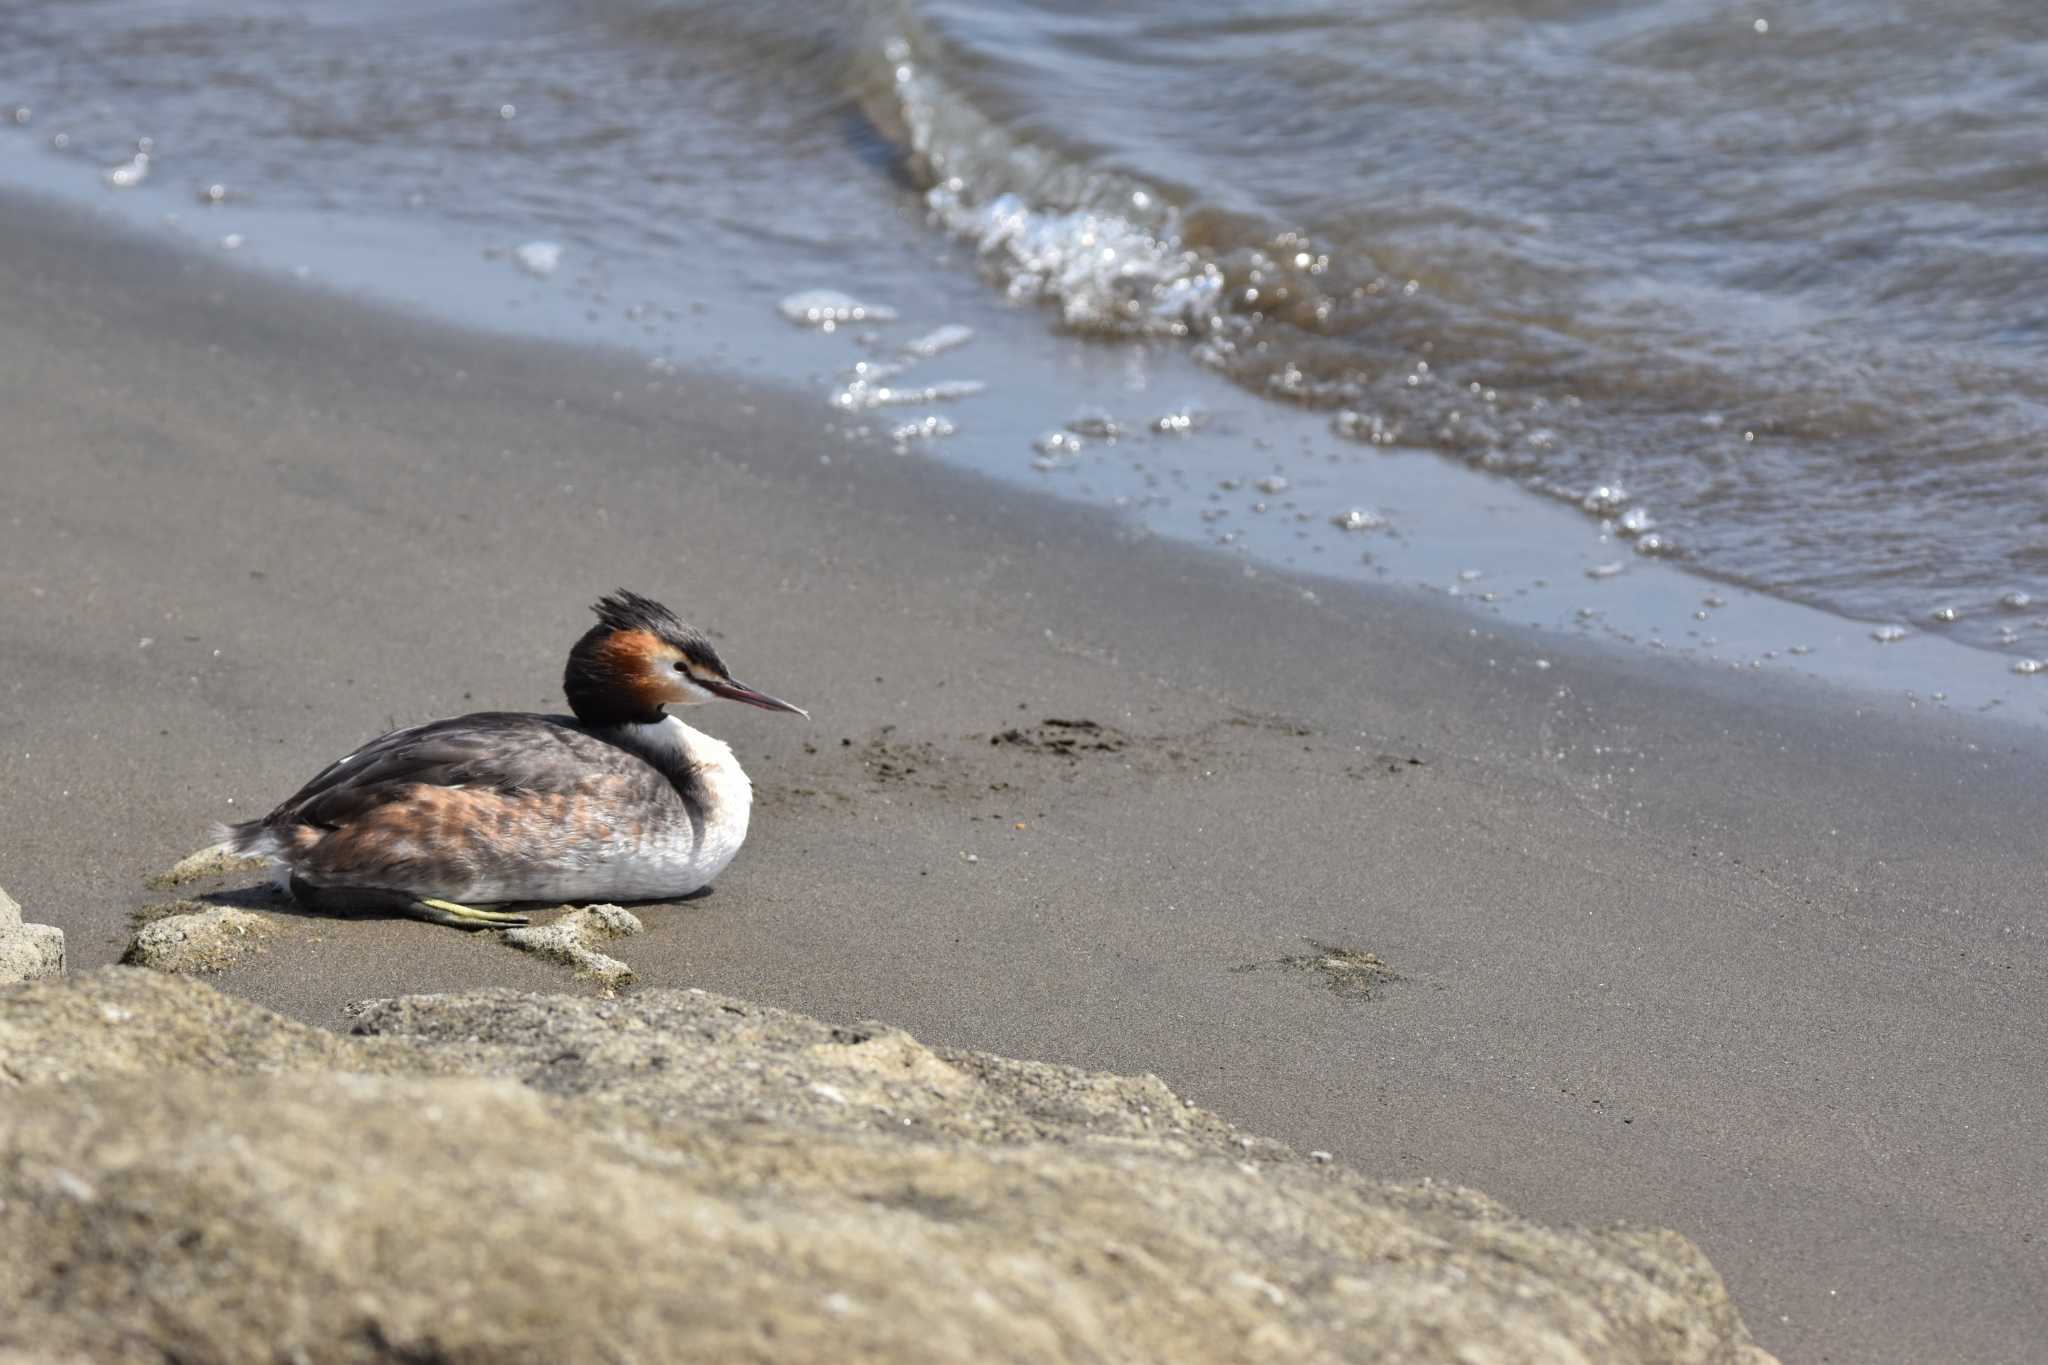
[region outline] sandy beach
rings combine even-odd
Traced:
[[[811,722],[727,706],[691,718],[735,745],[760,793],[749,845],[708,896],[641,912],[649,930],[628,952],[643,984],[696,986],[836,1019],[885,1018],[929,1042],[1158,1077],[1228,1119],[1380,1177],[1453,1179],[1551,1222],[1639,1221],[1682,1230],[1712,1257],[1759,1342],[1788,1361],[2037,1361],[2048,1338],[2048,1074],[2038,1036],[2048,957],[2041,896],[2041,733],[1793,680],[1734,674],[1496,626],[1422,595],[1295,580],[1129,533],[1118,521],[913,460],[822,441],[813,398],[687,373],[654,387],[635,359],[483,339],[263,282],[20,199],[0,200],[0,377],[9,424],[0,469],[0,881],[35,918],[66,930],[74,968],[118,958],[153,874],[382,729],[473,709],[558,709],[560,664],[597,594],[621,584],[661,597],[713,632],[738,677],[811,709]],[[229,992],[328,1028],[356,998],[493,985],[566,990],[566,975],[484,937],[408,922],[291,917],[277,943],[219,979]]]

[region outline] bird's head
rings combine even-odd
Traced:
[[[659,721],[664,706],[699,704],[723,697],[766,709],[808,716],[803,709],[736,682],[708,638],[656,601],[622,589],[603,598],[592,608],[600,620],[573,646],[565,673],[564,691],[578,719],[594,724]]]

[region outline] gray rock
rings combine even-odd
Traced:
[[[0,986],[62,973],[65,966],[65,937],[62,930],[54,926],[24,922],[20,905],[0,888]]]
[[[376,1002],[360,1008],[348,1039],[289,1023],[190,980],[116,968],[0,993],[0,1303],[0,1358],[324,1360],[1271,1361],[1763,1362],[1709,1264],[1677,1234],[1640,1229],[1554,1230],[1517,1218],[1483,1196],[1443,1185],[1384,1186],[1248,1135],[1177,1099],[1162,1083],[933,1048],[883,1026],[842,1027],[697,991],[656,991],[613,1000],[483,992]]]
[[[276,930],[263,916],[232,907],[212,907],[155,918],[141,925],[121,961],[163,972],[208,974],[224,971],[250,952],[259,949]]]

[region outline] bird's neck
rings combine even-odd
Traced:
[[[736,811],[742,821],[751,802],[751,783],[727,743],[697,730],[671,715],[657,721],[626,723],[607,728],[609,736],[621,746],[637,754],[668,779],[693,813],[709,818]]]

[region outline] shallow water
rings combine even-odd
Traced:
[[[2048,10],[2027,0],[1982,0],[1942,10],[1854,0],[1744,7],[1693,0],[1326,4],[1096,6],[1070,3],[982,6],[927,1],[902,5],[885,81],[894,107],[940,218],[973,240],[1013,293],[1046,298],[1076,331],[1174,331],[1251,390],[1344,412],[1339,429],[1361,439],[1429,446],[1575,504],[1617,487],[1646,524],[1636,547],[1682,557],[1709,572],[1867,617],[1920,621],[1952,605],[1954,635],[1989,644],[2009,620],[1997,601],[2048,576],[2048,145]]]
[[[633,337],[660,354],[686,351],[699,315],[828,288],[904,314],[900,336],[872,339],[820,388],[920,449],[955,450],[1008,358],[902,345],[1007,295],[1084,369],[1157,366],[1157,348],[1179,348],[1237,386],[1243,406],[1311,407],[1325,439],[1260,452],[1256,473],[1328,488],[1331,506],[1296,507],[1304,545],[1333,560],[1377,532],[1344,529],[1345,513],[1381,511],[1328,472],[1415,448],[1498,475],[1569,508],[1623,565],[1651,557],[1869,622],[1951,637],[2019,661],[2048,653],[2048,599],[2048,242],[2037,205],[2048,200],[2048,10],[2021,0],[1954,5],[1938,18],[1873,0],[1774,5],[1547,3],[1172,5],[842,3],[231,5],[10,5],[0,13],[0,57],[16,140],[83,163],[106,196],[169,196],[188,229],[258,255],[266,243],[245,224],[300,212],[342,220],[411,219],[503,267],[507,299],[559,333]],[[1204,462],[1160,446],[1144,470],[1111,472],[1099,434],[1045,448],[1077,412],[1056,399],[1013,454],[1063,492],[1097,462],[1104,497],[1183,491],[1158,518],[1255,517],[1256,491],[1208,487]],[[1536,538],[1575,535],[1535,503],[1499,503]],[[1242,545],[1219,518],[1195,533]],[[887,356],[910,373],[853,373]]]

